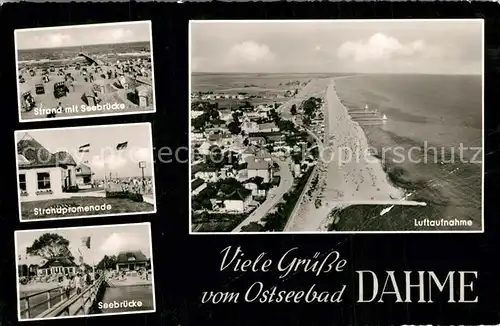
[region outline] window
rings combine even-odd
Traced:
[[[38,189],[42,190],[43,189],[49,189],[51,188],[50,179],[50,174],[46,172],[41,172],[43,173],[37,173],[37,177]]]
[[[19,174],[19,184],[20,190],[24,191],[28,190],[26,188],[26,175],[24,174]]]

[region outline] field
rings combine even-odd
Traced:
[[[115,198],[89,197],[71,197],[73,198],[57,199],[52,199],[43,201],[21,202],[21,215],[23,220],[28,220],[44,218],[63,217],[90,215],[114,214],[140,212],[150,212],[154,211],[154,206],[145,202],[135,202],[129,199]],[[68,206],[72,207],[79,206],[89,206],[102,205],[107,204],[111,205],[111,209],[104,211],[88,211],[90,212],[67,214],[35,215],[34,208],[45,209],[53,207]]]

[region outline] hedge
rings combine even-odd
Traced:
[[[136,202],[144,202],[142,194],[129,192],[127,191],[118,191],[114,192],[106,191],[106,198],[121,198],[128,199],[132,200]]]

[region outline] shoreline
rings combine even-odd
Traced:
[[[329,158],[335,158],[329,162],[320,162],[318,178],[319,189],[314,189],[310,201],[303,202],[299,213],[290,224],[289,231],[328,231],[330,225],[335,221],[331,215],[332,211],[341,210],[353,205],[342,203],[345,199],[362,201],[379,200],[400,200],[404,198],[405,190],[395,186],[390,180],[380,159],[370,163],[362,160],[344,162],[336,149],[347,148],[354,150],[350,153],[365,153],[369,146],[366,134],[359,124],[351,119],[347,109],[342,103],[335,89],[335,78],[330,78],[324,95],[325,103],[325,129],[324,152],[330,154]],[[371,180],[371,184],[365,182]]]

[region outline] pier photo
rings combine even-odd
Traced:
[[[154,80],[151,28],[151,21],[130,22],[21,29],[15,31],[16,62],[17,68],[19,112],[20,121],[39,121],[47,119],[66,119],[99,115],[146,113],[155,111]]]
[[[155,312],[155,304],[151,236],[150,223],[129,224],[19,231],[15,232],[18,301],[18,320],[31,320],[64,318],[130,313]]]
[[[154,186],[153,149],[150,123],[134,123],[127,124],[15,131],[15,137],[20,218],[21,221],[45,220],[67,218],[156,213],[156,207]]]
[[[481,19],[429,20],[298,20],[190,21],[190,192],[191,199],[190,232],[194,234],[213,233],[259,233],[263,232],[318,233],[483,232],[484,136],[483,72],[484,68],[484,23]]]

